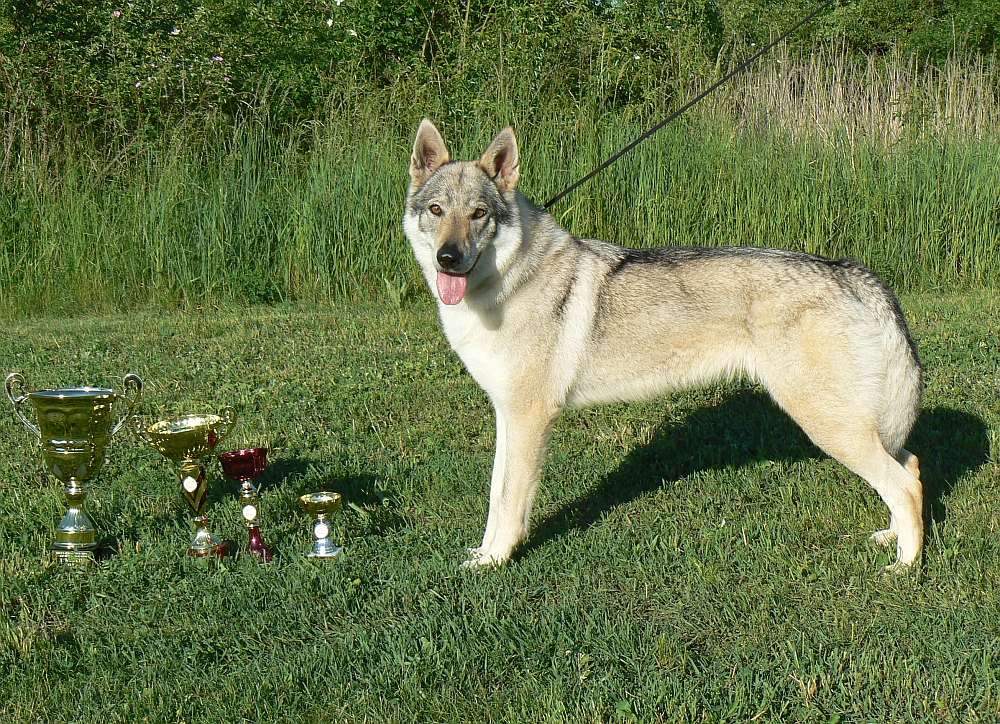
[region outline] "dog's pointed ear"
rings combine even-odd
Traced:
[[[430,120],[423,118],[418,129],[411,158],[410,175],[415,186],[419,186],[425,181],[441,166],[450,161],[450,154],[441,135],[438,130]]]
[[[501,190],[508,191],[515,189],[519,179],[519,152],[516,139],[512,128],[508,126],[501,131],[495,138],[477,163],[478,167],[491,177]]]

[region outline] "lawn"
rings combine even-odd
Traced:
[[[119,385],[124,372],[136,372],[147,382],[139,411],[150,416],[236,407],[242,420],[218,452],[250,444],[270,444],[273,463],[261,481],[262,532],[280,557],[266,567],[243,555],[217,562],[187,556],[191,527],[179,485],[167,462],[122,433],[88,496],[87,509],[102,538],[103,560],[89,570],[63,570],[46,562],[46,549],[64,506],[59,486],[42,474],[34,439],[9,410],[0,420],[0,720],[12,722],[740,722],[996,721],[1000,716],[1000,578],[998,570],[1000,383],[1000,304],[992,291],[904,295],[903,303],[926,368],[926,393],[921,417],[907,447],[920,457],[931,516],[923,565],[911,575],[884,576],[891,555],[866,540],[888,517],[874,490],[823,454],[756,387],[739,381],[650,402],[567,413],[556,426],[533,516],[533,533],[512,561],[498,570],[461,570],[464,547],[478,543],[485,521],[494,432],[490,403],[447,346],[428,294],[411,292],[399,309],[368,305],[231,307],[7,322],[0,358],[32,386]],[[326,489],[343,493],[348,502],[332,528],[346,555],[331,562],[310,563],[311,524],[295,502],[302,493]],[[213,460],[210,514],[215,532],[239,547],[246,541],[235,483],[225,481]]]

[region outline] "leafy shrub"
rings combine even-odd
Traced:
[[[0,108],[27,127],[85,129],[107,138],[163,129],[176,117],[200,114],[234,116],[266,99],[268,108],[288,121],[314,117],[338,96],[368,92],[400,81],[433,84],[450,106],[460,107],[486,83],[499,79],[502,86],[528,100],[547,92],[614,106],[650,102],[672,78],[693,73],[710,73],[778,33],[815,6],[811,0],[296,0],[96,0],[7,0],[0,13]],[[850,47],[869,52],[898,47],[940,60],[956,47],[987,52],[994,47],[1000,22],[1000,0],[837,0],[834,7],[801,32],[799,42],[843,37]]]
[[[331,87],[360,82],[371,83],[384,79],[389,69],[417,53],[416,20],[422,15],[421,0],[390,2],[386,0],[330,0],[326,2],[247,2],[243,0],[170,0],[166,2],[111,0],[95,2],[17,0],[9,4],[0,35],[0,52],[9,71],[4,80],[9,98],[17,98],[20,111],[36,122],[92,125],[97,121],[103,130],[128,131],[147,126],[160,127],[171,117],[184,113],[222,111],[234,113],[268,91],[299,112],[308,112],[321,105]]]

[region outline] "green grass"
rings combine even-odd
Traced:
[[[411,142],[422,111],[434,115],[432,106],[416,104],[403,110],[373,101],[338,110],[325,121],[291,130],[256,121],[205,130],[186,126],[156,142],[106,158],[99,152],[67,148],[54,158],[18,157],[0,184],[0,314],[13,318],[36,314],[190,308],[213,303],[372,300],[420,281],[401,228]],[[669,127],[552,209],[572,232],[635,246],[681,244],[774,246],[860,259],[899,289],[958,289],[1000,285],[1000,137],[990,126],[982,139],[963,133],[901,136],[889,142],[833,127],[819,135],[766,128],[735,131],[732,121],[694,116]],[[520,110],[490,109],[470,118],[436,117],[457,158],[477,158],[504,123],[514,122],[523,149],[522,190],[539,204],[545,202],[651,126],[658,115],[552,104]]]
[[[874,491],[822,454],[754,387],[737,382],[645,403],[567,413],[556,427],[533,517],[534,531],[513,562],[496,571],[461,571],[462,551],[482,534],[494,435],[489,402],[447,347],[428,294],[411,295],[401,310],[372,306],[222,308],[10,323],[0,346],[0,357],[35,387],[116,383],[127,370],[146,379],[143,414],[236,406],[243,420],[224,448],[265,441],[277,449],[262,485],[262,527],[280,562],[263,567],[241,556],[221,563],[190,559],[185,552],[191,531],[179,487],[167,463],[123,435],[90,491],[88,508],[110,554],[97,568],[75,572],[46,565],[43,555],[63,506],[59,489],[42,475],[31,436],[10,413],[0,416],[0,720],[14,722],[415,722],[743,722],[993,721],[1000,717],[1000,599],[997,460],[1000,305],[993,292],[905,295],[903,301],[926,367],[924,411],[907,447],[920,456],[932,514],[923,566],[914,576],[884,577],[889,554],[866,541],[888,518]],[[310,523],[295,504],[298,494],[321,489],[340,490],[349,502],[333,527],[347,554],[328,566],[309,563]],[[216,532],[237,544],[245,540],[235,488],[213,464],[210,513]]]

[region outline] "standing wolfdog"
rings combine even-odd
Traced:
[[[880,494],[891,515],[889,527],[871,536],[881,546],[896,541],[898,560],[890,569],[906,568],[918,560],[923,545],[922,494],[917,457],[902,447],[918,415],[922,384],[918,356],[896,297],[873,272],[853,261],[828,259],[796,252],[751,247],[632,249],[571,235],[518,192],[519,150],[512,129],[504,128],[476,162],[453,162],[437,127],[425,118],[420,125],[413,148],[404,228],[417,260],[438,300],[441,320],[449,342],[493,402],[497,418],[496,450],[485,535],[465,565],[495,564],[506,560],[525,535],[551,429],[564,408],[639,399],[742,374],[760,383],[821,449],[863,478]]]

